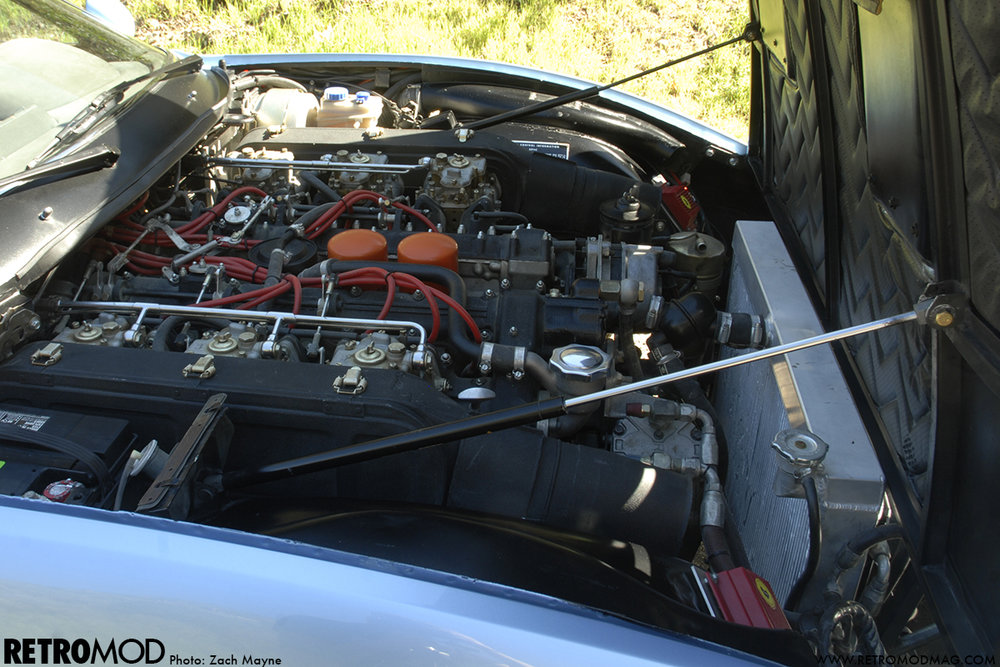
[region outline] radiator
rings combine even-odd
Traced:
[[[723,371],[717,381],[715,402],[728,444],[727,500],[753,570],[769,581],[780,600],[785,600],[805,566],[808,557],[809,531],[805,499],[777,496],[773,487],[778,460],[770,444],[777,432],[790,427],[805,428],[829,443],[829,450],[825,460],[826,484],[821,490],[821,510],[824,544],[817,579],[805,592],[802,609],[818,602],[837,553],[847,540],[875,523],[882,506],[884,481],[874,450],[830,346],[821,346]],[[771,345],[791,342],[823,331],[774,223],[767,221],[739,221],[734,236],[732,273],[727,310],[766,316]],[[739,352],[726,349],[722,356],[734,356]]]

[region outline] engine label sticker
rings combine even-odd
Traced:
[[[533,152],[538,152],[563,159],[569,159],[570,147],[569,143],[533,141],[519,140],[514,140],[515,143]]]
[[[42,416],[23,413],[0,411],[0,424],[6,424],[20,427],[26,430],[35,431],[39,431],[49,419],[49,416]]]

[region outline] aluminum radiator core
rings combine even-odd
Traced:
[[[786,600],[807,560],[809,537],[806,503],[802,497],[778,497],[775,492],[776,455],[770,444],[776,434],[790,426],[810,430],[830,445],[824,463],[826,480],[819,483],[824,546],[816,580],[805,590],[801,609],[821,600],[822,587],[842,545],[859,532],[875,524],[882,504],[884,480],[872,445],[829,345],[823,345],[723,371],[719,376],[715,404],[729,445],[726,495],[753,570],[769,581],[780,600]],[[732,276],[727,310],[765,315],[770,345],[777,345],[822,333],[822,328],[775,225],[769,221],[739,221],[734,235]],[[736,352],[727,350],[722,356],[735,356]]]

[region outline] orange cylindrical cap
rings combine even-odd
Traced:
[[[438,266],[458,272],[458,245],[454,239],[442,233],[429,233],[417,233],[406,237],[398,244],[397,251],[398,262]]]
[[[348,229],[336,234],[328,240],[327,249],[328,257],[340,260],[388,261],[387,241],[384,236],[378,232],[370,229]]]

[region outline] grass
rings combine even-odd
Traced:
[[[125,0],[136,19],[138,36],[154,45],[202,53],[303,52],[378,52],[435,54],[497,60],[541,68],[599,82],[609,82],[739,34],[747,20],[747,0],[455,0],[423,2],[387,0]],[[701,120],[735,137],[746,139],[749,113],[749,46],[736,45],[625,85],[623,89]]]

